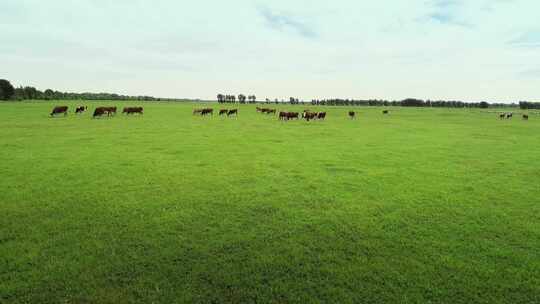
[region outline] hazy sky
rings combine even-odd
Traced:
[[[137,1],[133,0],[0,0],[0,78],[7,78],[15,85],[32,85],[41,89],[52,88],[65,91],[115,92],[125,94],[140,94],[168,97],[215,98],[216,93],[256,94],[259,99],[296,97],[307,100],[330,97],[403,99],[409,97],[437,99],[488,100],[493,101],[540,100],[540,0],[336,0],[332,1],[292,0],[251,1],[247,0],[175,0]]]

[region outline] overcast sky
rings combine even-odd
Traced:
[[[31,85],[43,89],[50,88],[66,91],[114,92],[124,94],[170,97],[215,98],[216,93],[255,94],[259,99],[296,97],[307,100],[332,97],[401,99],[409,97],[436,99],[487,100],[491,101],[540,100],[540,0],[336,0],[332,1],[290,0],[253,1],[245,0],[152,0],[0,0],[0,78],[7,78],[15,85]]]

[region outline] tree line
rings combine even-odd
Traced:
[[[26,86],[14,87],[8,80],[0,79],[0,100],[13,100],[17,101],[26,100],[107,100],[130,101],[180,101],[179,99],[165,98],[158,98],[150,96],[135,96],[123,95],[112,93],[91,93],[87,92],[83,93],[63,92],[55,90],[49,89],[42,91],[31,86]]]
[[[400,101],[392,100],[394,101],[373,99],[367,100],[341,99],[334,99],[312,100],[310,104],[315,105],[338,106],[391,106],[414,107],[433,107],[456,108],[491,108],[514,107],[518,105],[514,103],[510,104],[502,103],[489,103],[485,101],[477,102],[449,101],[439,100],[435,101],[429,100],[424,101],[420,99],[409,98]]]
[[[220,103],[238,103],[243,104],[268,103],[288,103],[292,105],[305,104],[328,106],[392,106],[415,107],[434,107],[457,108],[489,108],[518,107],[522,109],[540,109],[540,102],[532,102],[522,101],[518,104],[514,103],[509,104],[503,103],[489,103],[485,101],[477,102],[449,101],[439,100],[435,101],[410,98],[399,101],[395,101],[372,99],[366,100],[344,99],[314,99],[310,102],[301,101],[297,98],[291,96],[288,101],[275,99],[272,101],[266,97],[264,102],[257,101],[257,97],[254,95],[217,94],[217,101]],[[22,86],[15,88],[8,80],[0,79],[0,100],[100,100],[139,101],[189,101],[185,99],[159,98],[148,96],[133,96],[110,93],[79,93],[65,92],[49,89],[42,91],[30,86]],[[193,101],[201,101],[199,100],[190,100]]]
[[[217,98],[218,103],[236,103],[237,99],[240,104],[247,104],[245,103],[253,104],[257,102],[256,99],[258,98],[254,95],[251,95],[247,96],[243,94],[239,94],[238,96],[235,95],[219,94],[218,93]]]
[[[540,102],[530,102],[522,101],[519,103],[519,107],[522,109],[540,109]]]

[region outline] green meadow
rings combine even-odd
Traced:
[[[238,106],[210,104],[214,109],[239,107],[239,118],[193,117],[192,109],[203,105],[180,103],[128,103],[145,107],[144,116],[91,119],[91,113],[96,106],[127,105],[119,102],[24,102],[0,104],[0,303],[534,303],[540,303],[540,115],[531,112],[529,122],[521,119],[499,120],[496,110],[464,109],[390,108],[391,114],[383,117],[381,107],[321,107],[278,105],[270,107],[300,112],[307,108],[328,112],[326,121],[278,121],[277,116],[260,115],[251,104]],[[69,116],[49,119],[48,115],[54,105],[70,105]],[[78,117],[72,112],[78,104],[89,106],[88,112]],[[351,108],[359,114],[354,121],[346,116]]]

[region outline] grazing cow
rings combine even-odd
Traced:
[[[84,113],[87,109],[87,107],[85,106],[80,106],[78,107],[77,107],[75,112],[76,114],[80,114]]]
[[[276,109],[270,109],[265,113],[270,114],[274,114],[275,116],[276,112]]]
[[[225,115],[228,114],[228,110],[226,109],[221,109],[219,112],[219,116]]]
[[[97,107],[94,112],[93,114],[93,118],[100,117],[107,113],[108,113],[108,112],[105,107]]]
[[[107,116],[115,115],[117,112],[117,107],[102,107],[100,108],[104,110],[104,114],[107,114]]]
[[[507,113],[506,115],[506,119],[511,119],[513,117],[513,113]]]
[[[351,119],[354,119],[356,117],[356,113],[353,111],[349,111],[349,113],[348,114]]]
[[[203,109],[201,113],[202,116],[211,115],[213,116],[213,109],[209,108],[205,108],[207,109]]]
[[[299,113],[295,112],[280,112],[279,117],[280,120],[286,120],[299,119]]]
[[[295,119],[299,119],[299,113],[295,112],[288,112],[287,115],[287,119],[290,120]]]
[[[318,113],[314,112],[304,112],[302,115],[302,117],[308,121],[313,120],[318,118]]]
[[[384,110],[382,113],[385,115],[389,114],[389,110]]]
[[[232,109],[234,110],[230,110],[227,112],[227,116],[229,117],[233,115],[238,116],[238,109]]]
[[[141,107],[127,107],[125,108],[124,108],[122,113],[125,114],[143,114],[143,108]]]
[[[201,114],[203,110],[204,109],[194,109],[193,111],[193,115],[201,115]]]
[[[324,120],[326,116],[326,112],[319,112],[317,118],[321,120]]]
[[[64,114],[64,116],[67,116],[68,114],[68,107],[66,106],[56,106],[52,111],[50,114],[51,117],[58,114]]]
[[[506,114],[504,113],[503,113],[499,115],[500,120],[501,119],[505,119],[506,118]]]
[[[525,114],[523,114],[522,118],[523,116],[523,120],[528,120],[529,118],[529,116]]]
[[[263,112],[264,109],[260,108],[261,107],[256,107],[256,111],[259,112]]]

